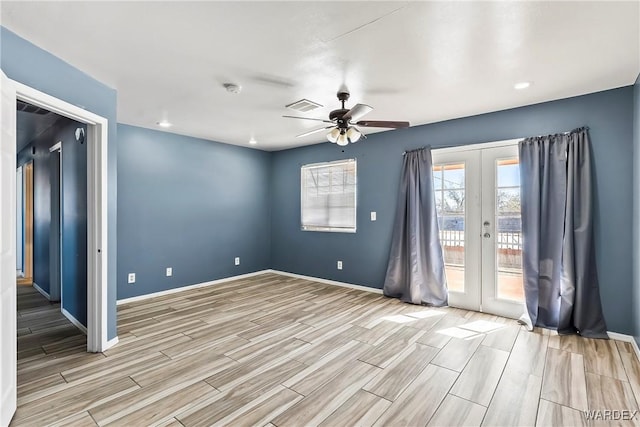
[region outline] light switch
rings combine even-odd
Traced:
[[[377,215],[375,211],[371,211],[370,215],[371,217],[371,221],[376,221],[377,217]]]

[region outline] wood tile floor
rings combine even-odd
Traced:
[[[505,426],[600,425],[586,422],[582,410],[637,410],[640,399],[640,366],[630,345],[621,342],[584,339],[576,336],[560,337],[543,329],[529,334],[512,320],[451,308],[429,308],[409,305],[371,293],[332,286],[267,273],[261,276],[118,306],[119,344],[102,354],[85,354],[86,338],[59,314],[59,306],[47,303],[29,287],[19,289],[18,408],[12,425],[47,425],[198,426],[203,425],[255,426],[409,426],[490,425]],[[623,421],[616,425],[637,425],[639,421]]]

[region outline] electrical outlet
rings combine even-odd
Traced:
[[[240,257],[235,257],[235,264],[236,266],[240,265]]]
[[[128,283],[131,284],[135,283],[136,279],[136,274],[134,273],[129,273],[128,276]]]
[[[172,276],[172,269],[171,267],[167,267],[166,270],[166,276],[168,277]]]
[[[376,221],[377,217],[377,215],[375,211],[372,211],[370,214],[371,221]]]
[[[337,261],[337,268],[338,270],[342,270],[343,268],[343,262],[341,261]]]

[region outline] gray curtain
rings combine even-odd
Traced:
[[[556,329],[560,334],[579,333],[583,336],[594,338],[608,338],[601,306],[593,240],[592,181],[588,128],[580,128],[569,133],[524,139],[519,145],[521,183],[522,225],[524,238],[523,255],[524,286],[527,312],[522,319],[531,330],[533,325]]]
[[[383,289],[384,295],[397,298],[409,303],[439,306],[447,305],[448,298],[442,249],[439,240],[437,217],[433,180],[431,151],[429,147],[405,153],[403,162],[397,209],[393,229],[393,236],[387,271]]]

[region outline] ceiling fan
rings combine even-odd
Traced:
[[[322,131],[331,129],[326,135],[328,140],[341,146],[345,146],[349,144],[358,141],[363,134],[357,127],[369,127],[390,128],[394,129],[410,127],[410,123],[405,121],[376,121],[358,120],[374,109],[370,106],[365,104],[357,104],[350,109],[345,109],[345,102],[349,99],[350,95],[348,91],[341,91],[336,94],[338,99],[342,104],[342,108],[331,111],[329,115],[329,120],[285,115],[282,117],[289,118],[318,121],[332,124],[327,126],[297,135],[297,137],[302,137]]]

